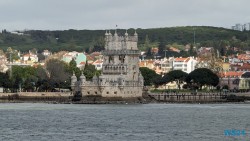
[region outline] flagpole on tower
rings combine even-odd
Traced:
[[[115,33],[117,33],[117,29],[118,25],[116,23]]]

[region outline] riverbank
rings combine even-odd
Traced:
[[[225,96],[213,94],[209,95],[179,95],[173,94],[169,95],[163,94],[154,94],[145,92],[142,97],[127,98],[115,97],[111,98],[96,96],[80,97],[80,98],[76,100],[71,93],[53,92],[27,92],[25,93],[4,93],[0,94],[0,103],[38,103],[61,104],[137,104],[160,103],[191,103],[189,104],[196,103],[200,104],[215,103],[247,103],[249,104],[250,97],[242,96],[231,95]]]
[[[0,94],[0,103],[43,103],[62,104],[126,104],[130,103],[139,104],[144,104],[149,103],[154,99],[147,98],[147,96],[141,97],[128,98],[114,97],[109,97],[111,98],[106,97],[94,96],[82,97],[75,99],[75,98],[71,93],[51,92],[27,92],[23,93],[4,93]]]

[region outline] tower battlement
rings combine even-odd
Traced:
[[[136,32],[135,32],[133,36],[128,35],[127,30],[126,33],[125,32],[124,36],[118,36],[118,35],[115,30],[115,32],[113,36],[112,33],[109,32],[108,34],[106,31],[105,36],[105,43],[106,41],[105,48],[107,50],[123,50],[128,49],[137,50],[138,48],[137,49],[138,36]]]

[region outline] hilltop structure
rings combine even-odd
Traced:
[[[127,30],[124,36],[118,36],[116,30],[113,36],[110,32],[105,32],[105,50],[102,52],[103,56],[103,64],[100,77],[94,76],[92,81],[86,81],[86,78],[82,73],[79,82],[74,74],[71,78],[71,87],[74,93],[78,93],[80,92],[83,97],[88,96],[116,97],[128,98],[137,97],[142,97],[142,92],[144,83],[144,79],[139,70],[139,58],[140,52],[137,47],[138,37],[136,30],[133,36],[128,35]]]

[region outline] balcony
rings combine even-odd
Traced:
[[[105,50],[101,53],[104,55],[140,55],[140,51],[138,50]]]

